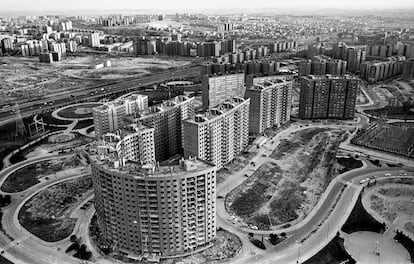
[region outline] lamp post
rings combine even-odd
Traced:
[[[298,252],[296,264],[297,262],[299,264],[300,262],[300,258],[301,246],[301,242],[300,241],[296,241],[296,242],[298,245]]]

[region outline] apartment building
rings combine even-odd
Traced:
[[[354,118],[356,96],[358,89],[359,78],[347,75],[341,76],[322,75],[324,76],[307,75],[309,76],[301,77],[301,82],[299,106],[299,117],[305,119],[319,119],[328,118],[345,119]]]
[[[182,153],[183,142],[182,121],[186,119],[194,117],[194,98],[190,98],[185,96],[179,96],[168,100],[167,100],[162,103],[149,108],[145,111],[131,115],[125,116],[124,121],[127,123],[140,123],[155,129],[155,147],[156,159],[160,161],[165,160],[178,153]]]
[[[219,104],[224,102],[224,101],[233,97],[243,97],[245,90],[245,77],[244,73],[237,73],[235,74],[228,74],[217,76],[210,76],[206,74],[202,74],[202,96],[203,108],[206,110]]]
[[[265,129],[275,126],[279,126],[289,121],[290,117],[292,98],[292,93],[293,85],[292,81],[288,81],[280,78],[275,78],[262,81],[247,89],[246,88],[245,97],[250,99],[249,120],[249,134],[256,135],[263,133]]]
[[[162,166],[157,163],[142,164],[133,159],[133,155],[126,155],[120,152],[120,148],[109,147],[101,141],[97,143],[97,147],[90,149],[89,154],[91,161],[93,183],[95,195],[94,202],[99,226],[105,238],[119,251],[134,256],[149,254],[161,256],[171,256],[191,252],[198,248],[206,245],[216,237],[216,167],[210,163],[192,158],[185,160],[180,160],[179,164],[170,164]],[[131,137],[131,143],[136,141]],[[134,153],[130,149],[127,153]]]
[[[100,139],[105,133],[112,132],[121,127],[123,122],[123,118],[127,115],[134,114],[138,112],[148,110],[148,96],[143,95],[139,94],[133,94],[126,97],[110,102],[98,107],[92,109],[94,124],[95,134],[95,138]]]
[[[227,100],[213,108],[209,109],[206,113],[195,115],[194,118],[183,121],[184,149],[184,157],[194,156],[211,162],[216,165],[219,170],[226,164],[234,159],[234,157],[242,151],[248,144],[249,116],[249,111],[250,99],[245,99],[238,97]]]

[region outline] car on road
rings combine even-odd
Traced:
[[[401,170],[399,174],[401,175],[399,176],[407,176],[407,171],[406,173],[403,169],[402,172]]]
[[[386,173],[385,172],[384,176],[388,177],[393,175],[390,173]]]
[[[360,181],[360,184],[363,184],[369,181],[370,180],[369,176],[368,178],[366,178]]]

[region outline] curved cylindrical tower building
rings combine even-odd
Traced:
[[[180,160],[178,164],[162,166],[156,163],[144,163],[130,160],[123,154],[132,153],[137,156],[136,150],[128,150],[132,146],[137,146],[134,142],[138,140],[145,142],[140,135],[135,135],[139,138],[133,142],[126,142],[132,137],[127,137],[123,144],[117,143],[115,148],[103,148],[98,145],[108,146],[99,141],[96,150],[90,151],[90,155],[95,196],[95,205],[99,227],[102,231],[104,236],[121,252],[137,255],[150,254],[169,256],[185,253],[207,244],[216,236],[216,210],[215,205],[216,167],[210,163],[192,158],[185,160]]]

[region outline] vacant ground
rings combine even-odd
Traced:
[[[76,219],[69,218],[73,210],[84,198],[88,194],[92,191],[92,181],[90,176],[83,176],[83,177],[70,180],[59,183],[41,191],[34,196],[25,203],[19,213],[19,221],[23,227],[41,239],[50,242],[59,241],[69,236],[72,232],[76,222]]]
[[[0,57],[0,63],[5,63],[0,68],[0,105],[3,103],[7,104],[14,100],[23,99],[39,99],[48,94],[68,90],[66,89],[82,85],[91,85],[95,83],[89,80],[82,80],[70,78],[63,76],[57,64],[45,64],[39,62],[38,58],[24,57]]]
[[[414,237],[414,228],[412,219],[414,219],[414,186],[410,183],[379,183],[372,187],[364,194],[362,202],[365,207],[370,210],[377,219],[386,223],[394,229],[403,230],[413,237]]]
[[[262,229],[268,229],[272,226],[281,225],[293,221],[298,221],[307,215],[317,203],[319,197],[323,192],[335,174],[333,167],[335,163],[335,156],[338,145],[344,138],[344,130],[334,130],[318,128],[309,128],[291,134],[281,142],[277,149],[272,153],[267,163],[263,164],[260,168],[241,185],[230,193],[226,198],[226,203],[231,214],[239,215],[246,224],[255,225]]]
[[[169,60],[153,57],[144,58],[140,57],[113,57],[102,55],[96,55],[98,56],[76,57],[71,57],[62,62],[60,66],[63,70],[63,75],[72,76],[78,78],[86,78],[109,79],[128,77],[134,76],[138,77],[146,74],[153,73],[178,67],[182,67],[190,64],[190,62],[179,60]],[[111,60],[112,66],[98,69],[87,69],[88,66],[98,64],[107,60]]]
[[[53,174],[71,170],[75,168],[83,167],[84,166],[76,155],[71,156],[63,158],[59,159],[59,158],[51,160],[43,161],[28,165],[24,167],[17,170],[9,175],[3,183],[1,187],[2,191],[11,193],[23,191],[40,182],[40,179],[49,176],[49,177]]]
[[[176,60],[169,58],[154,58],[150,57],[146,58],[113,56],[105,54],[96,54],[92,55],[86,55],[81,57],[67,56],[62,62],[51,64],[40,63],[37,57],[0,57],[0,110],[2,105],[10,103],[12,101],[24,99],[31,100],[44,98],[48,94],[58,93],[81,87],[96,85],[100,83],[106,83],[111,80],[127,77],[138,77],[170,69],[183,67],[192,63],[187,60]],[[110,59],[113,66],[99,69],[89,69],[89,66],[101,63]]]

